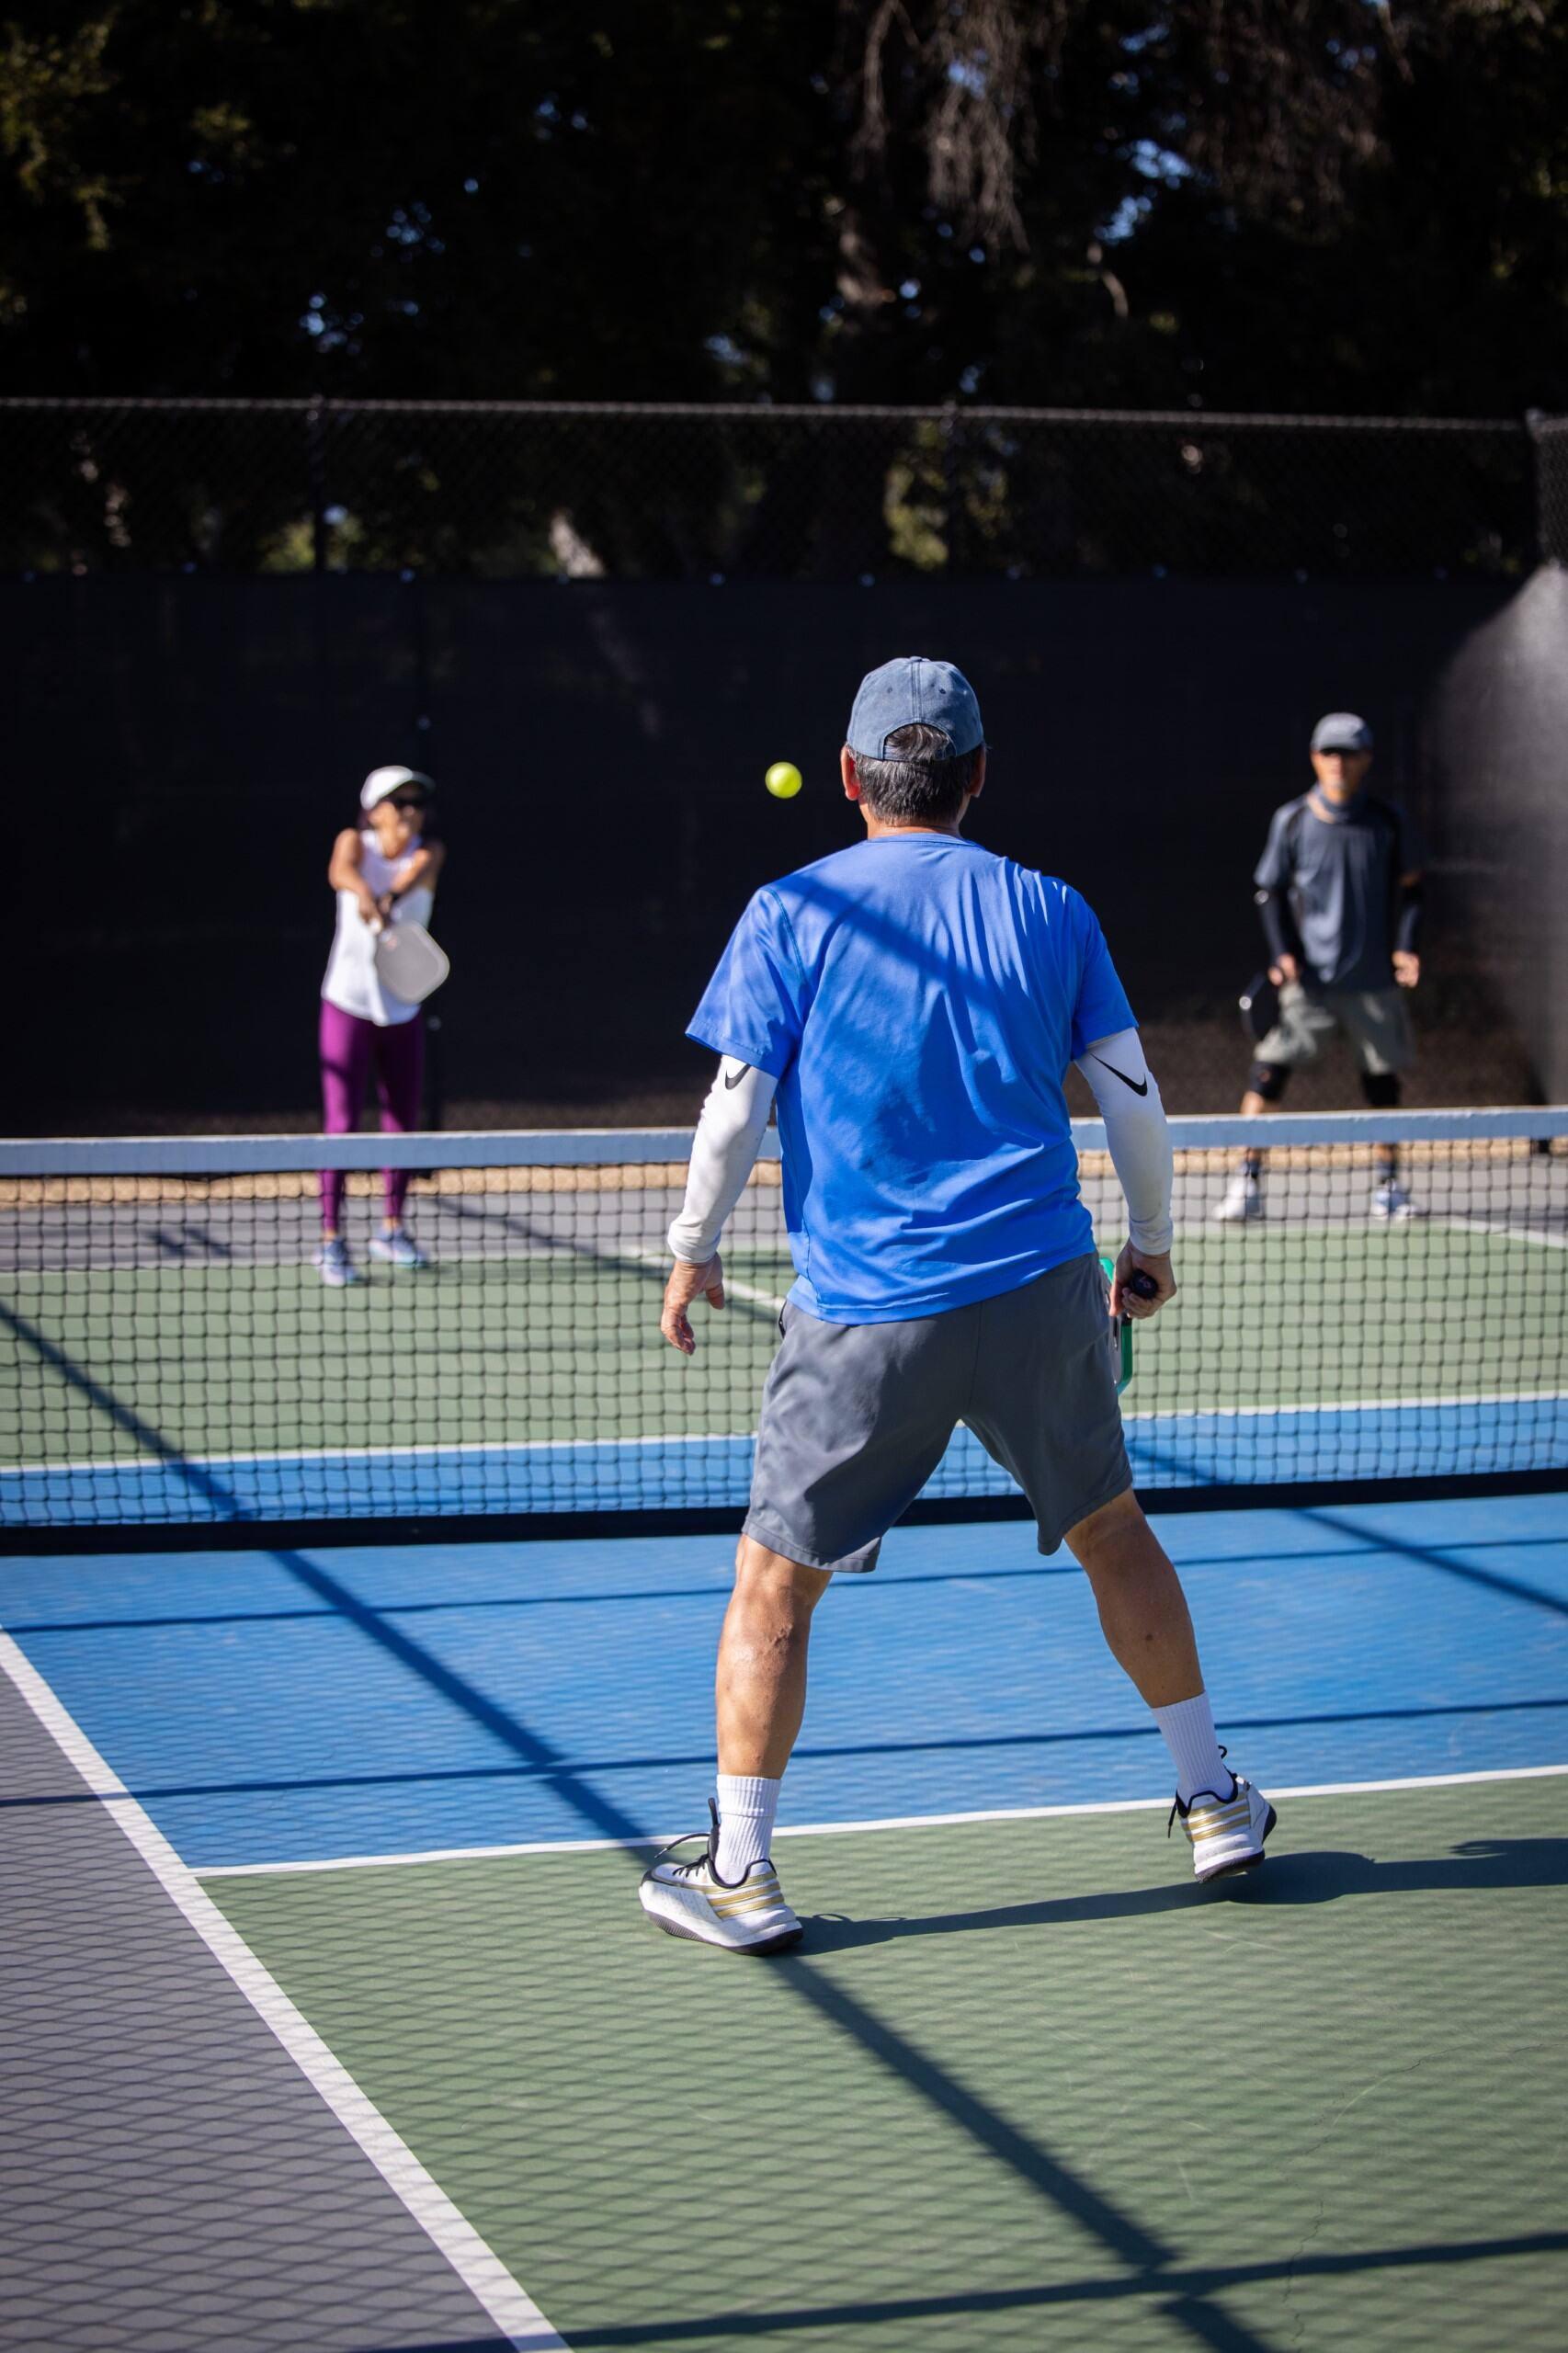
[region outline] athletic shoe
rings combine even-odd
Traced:
[[[1255,1868],[1265,1862],[1264,1843],[1277,1823],[1276,1811],[1242,1776],[1235,1775],[1233,1791],[1224,1799],[1210,1791],[1195,1792],[1188,1803],[1176,1798],[1168,1822],[1166,1834],[1179,1815],[1192,1847],[1194,1874],[1200,1882]]]
[[[1378,1185],[1372,1194],[1369,1212],[1373,1219],[1387,1222],[1403,1222],[1421,1216],[1424,1212],[1415,1205],[1405,1188],[1395,1179],[1388,1179]]]
[[[339,1236],[324,1240],[314,1260],[314,1264],[324,1282],[332,1287],[347,1287],[361,1282],[363,1278],[351,1261],[345,1243]]]
[[[639,1898],[649,1917],[665,1933],[733,1951],[757,1953],[781,1951],[799,1943],[802,1925],[785,1902],[771,1859],[755,1861],[738,1881],[730,1884],[720,1877],[716,1866],[719,1829],[717,1809],[710,1799],[710,1831],[676,1841],[660,1854],[640,1881]],[[676,1862],[668,1859],[692,1839],[704,1839],[703,1851],[694,1861]]]
[[[1233,1175],[1225,1193],[1210,1213],[1214,1222],[1244,1222],[1261,1217],[1264,1213],[1261,1186],[1257,1174],[1241,1169]]]
[[[415,1243],[404,1228],[400,1225],[389,1230],[383,1229],[370,1241],[369,1249],[372,1256],[401,1269],[422,1269],[428,1266],[429,1260]]]

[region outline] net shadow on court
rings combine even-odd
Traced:
[[[1192,1290],[1139,1353],[1128,1429],[1149,1495],[1244,1502],[1295,1472],[1312,1508],[1168,1520],[1237,1759],[1283,1802],[1267,1870],[1225,1891],[1197,1890],[1164,1829],[1164,1760],[1100,1651],[1077,1576],[1004,1520],[998,1474],[962,1431],[935,1484],[951,1522],[895,1530],[878,1577],[831,1597],[778,1859],[810,1941],[780,1962],[740,1962],[657,1938],[633,1899],[653,1840],[694,1823],[712,1763],[706,1685],[728,1548],[666,1531],[737,1505],[784,1267],[776,1171],[750,1188],[731,1268],[744,1312],[711,1333],[703,1387],[649,1392],[670,1370],[646,1324],[676,1176],[648,1146],[447,1139],[420,1211],[445,1258],[420,1290],[333,1298],[308,1266],[316,1146],[171,1141],[160,1166],[4,1173],[10,1360],[0,1380],[0,1500],[17,1545],[0,1574],[12,1778],[0,1819],[22,1900],[6,2036],[43,2166],[11,2259],[35,2280],[10,2343],[97,2346],[104,2296],[157,2353],[210,2345],[213,2326],[279,2348],[703,2346],[1099,2347],[1547,2347],[1568,2247],[1554,2167],[1563,2053],[1551,1998],[1568,1909],[1568,1536],[1551,1483],[1568,1475],[1562,1290],[1568,1274],[1568,1132],[1546,1114],[1483,1133],[1451,1117],[1410,1125],[1431,1215],[1413,1231],[1367,1228],[1368,1143],[1344,1122],[1278,1153],[1260,1231],[1210,1229],[1234,1131],[1185,1144],[1177,1193]],[[549,1544],[539,1526],[605,1496],[665,1534]],[[352,1540],[390,1503],[447,1540],[364,1549]],[[1402,1508],[1355,1500],[1377,1467],[1432,1499]],[[115,2252],[131,2211],[158,2253],[139,2283]],[[469,1542],[496,1506],[511,1515],[511,1544]]]
[[[581,1742],[580,1688],[602,1675],[607,1612],[647,1643],[674,1610],[676,1637],[720,1599],[671,1546],[493,1549],[495,1595],[541,1586],[499,1669],[480,1564],[472,1569],[477,1667],[440,1634],[464,1601],[433,1592],[457,1553],[194,1556],[16,1563],[4,1574],[5,1622],[107,1756],[134,1765],[150,1705],[189,1715],[164,1747],[230,1746],[238,1797],[250,1742],[297,1750],[320,1685],[256,1677],[243,1647],[245,1613],[330,1658],[347,1740],[375,1735],[393,1672],[401,1737],[417,1761],[454,1712],[559,1805],[564,1834],[518,1852],[414,1860],[283,1850],[307,1822],[287,1787],[266,1831],[269,1860],[225,1868],[219,1815],[196,1845],[199,1881],[371,2100],[572,2346],[950,2344],[1032,2347],[1043,2330],[1098,2345],[1280,2347],[1301,2332],[1385,2346],[1541,2342],[1567,2243],[1546,2156],[1561,2051],[1546,1996],[1563,1922],[1568,1782],[1553,1775],[1293,1799],[1267,1870],[1221,1896],[1193,1889],[1154,1806],[788,1836],[778,1851],[812,1941],[783,1965],[733,1963],[647,1931],[631,1894],[648,1844],[636,1733],[658,1722],[656,1688],[637,1692],[599,1752]],[[1210,1546],[1211,1522],[1178,1522],[1201,1615],[1232,1571],[1278,1543],[1277,1603],[1309,1576],[1340,1578],[1345,1600],[1397,1574],[1419,1578],[1467,1655],[1421,1704],[1377,1621],[1381,1708],[1291,1711],[1346,1720],[1375,1713],[1403,1740],[1429,1709],[1453,1727],[1484,1721],[1522,1759],[1543,1756],[1542,1703],[1561,1699],[1568,1550],[1540,1497],[1511,1529],[1439,1506],[1402,1542],[1403,1513],[1266,1517]],[[1025,1531],[994,1529],[957,1556],[948,1529],[895,1537],[881,1610],[852,1591],[824,1640],[846,1652],[828,1711],[881,1665],[885,1712],[960,1711],[1017,1631],[986,1611],[1048,1608],[1074,1704],[1074,1580],[1031,1569]],[[971,1626],[923,1687],[887,1643],[894,1611],[918,1644],[955,1600]],[[233,1608],[189,1614],[217,1649],[179,1656],[192,1578],[223,1583]],[[1537,1689],[1510,1717],[1506,1679],[1523,1625],[1541,1629]],[[174,1828],[180,1817],[155,1779],[128,1771],[129,1788]],[[965,1738],[936,1722],[913,1726],[950,1771]],[[1471,1697],[1483,1623],[1492,1626],[1494,1684]],[[166,2052],[176,2022],[153,2007],[138,2031]],[[1262,1712],[1247,1755],[1289,1737]],[[12,1816],[59,1818],[58,1787]],[[1221,1665],[1233,1681],[1253,1633],[1249,1621]],[[929,1782],[911,1784],[911,1813],[938,1809]],[[1344,1770],[1373,1756],[1348,1729]],[[673,1722],[666,1758],[695,1756]],[[853,1802],[856,1762],[832,1757]],[[989,1766],[999,1803],[1017,1793]]]

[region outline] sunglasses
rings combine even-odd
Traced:
[[[427,797],[423,794],[400,793],[390,796],[392,806],[400,811],[415,812],[424,810],[427,805]]]

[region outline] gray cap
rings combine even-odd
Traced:
[[[1354,712],[1336,711],[1325,715],[1319,720],[1312,733],[1311,747],[1313,752],[1369,753],[1373,747],[1373,732],[1365,721]]]
[[[846,741],[851,754],[871,759],[887,757],[887,738],[907,725],[921,723],[942,730],[949,737],[955,756],[978,749],[984,740],[978,701],[967,679],[952,664],[926,656],[894,657],[862,678],[852,707]]]

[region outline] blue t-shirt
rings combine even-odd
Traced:
[[[787,1225],[798,1279],[790,1296],[812,1315],[841,1324],[902,1321],[946,1311],[1015,1290],[1091,1248],[1091,1222],[1081,1202],[1063,1083],[1067,1067],[1094,1040],[1135,1026],[1094,913],[1071,887],[951,835],[901,831],[841,851],[758,891],[746,907],[687,1031],[693,1039],[776,1077]]]

